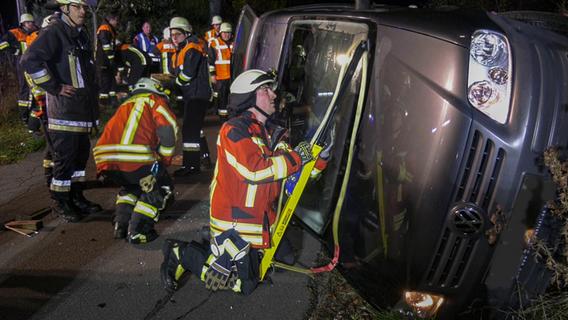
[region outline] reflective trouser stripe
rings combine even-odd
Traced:
[[[141,201],[137,201],[135,206],[134,211],[135,212],[148,217],[156,221],[158,220],[158,209],[155,207],[147,203]]]
[[[134,206],[135,206],[138,199],[134,194],[128,194],[126,195],[117,195],[117,199],[115,204],[128,204]]]

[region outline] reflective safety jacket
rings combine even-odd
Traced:
[[[133,45],[144,52],[148,53],[153,52],[153,51],[155,47],[158,43],[158,39],[157,37],[152,35],[148,36],[142,32],[140,32],[134,37],[133,41]]]
[[[109,68],[113,68],[116,66],[114,64],[116,48],[116,33],[113,27],[109,23],[104,23],[98,28],[97,33],[97,42],[96,59],[97,65]]]
[[[26,50],[28,46],[26,42],[26,38],[30,35],[27,31],[20,27],[11,29],[4,35],[0,41],[0,51],[3,51],[5,49],[11,48],[14,55],[22,55]]]
[[[33,32],[28,35],[27,36],[25,42],[26,42],[26,46],[29,47],[38,36],[39,34],[39,30]]]
[[[176,51],[175,45],[171,42],[167,42],[161,41],[156,46],[157,51],[160,53],[161,61],[161,73],[168,74],[173,74],[172,58]]]
[[[280,149],[274,152],[268,148],[270,138],[264,125],[258,121],[252,113],[244,112],[243,114],[228,121],[221,127],[217,143],[218,158],[210,193],[211,200],[210,221],[212,236],[216,236],[226,230],[233,228],[237,230],[240,236],[254,247],[259,248],[270,248],[270,229],[276,219],[276,212],[275,208],[280,192],[281,181],[301,169],[301,158],[296,152],[290,149]]]
[[[219,37],[219,35],[214,27],[206,32],[204,37],[206,41],[208,44],[215,38]]]
[[[48,129],[52,131],[59,131],[88,133],[98,120],[97,87],[95,81],[95,70],[92,58],[92,47],[85,28],[79,29],[73,27],[62,20],[56,20],[42,30],[37,38],[26,51],[21,60],[21,64],[34,83],[47,92]],[[70,97],[58,95],[63,84],[70,85],[78,90]]]
[[[40,118],[44,116],[46,101],[46,92],[41,87],[34,83],[32,79],[27,72],[24,72],[24,75],[26,82],[30,89],[31,96],[35,102],[32,105],[32,109],[30,115],[36,118]],[[26,43],[28,47],[36,40],[39,34],[39,30],[31,33],[26,39]]]
[[[129,85],[133,85],[142,77],[148,77],[150,74],[150,58],[146,53],[135,47],[127,44],[124,44],[119,47],[117,60],[117,64],[120,71],[123,67],[126,71],[126,81]]]
[[[226,42],[220,37],[212,39],[209,43],[209,71],[211,75],[215,75],[217,80],[226,80],[230,79],[230,65],[233,46],[233,42]]]
[[[176,76],[176,84],[179,85],[185,99],[192,99],[196,98],[209,100],[211,96],[211,86],[208,72],[205,43],[194,35],[192,35],[179,45],[178,50],[173,56],[173,61],[174,73]]]
[[[141,93],[133,96],[124,102],[118,109],[106,125],[104,131],[93,150],[98,174],[104,171],[120,171],[129,172],[134,171],[145,165],[151,164],[156,160],[160,161],[165,165],[169,165],[174,154],[177,132],[177,126],[175,116],[168,106],[167,100],[159,95],[148,93]]]

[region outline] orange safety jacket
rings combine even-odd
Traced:
[[[270,237],[270,227],[275,223],[276,217],[275,206],[280,193],[281,181],[301,169],[301,158],[297,153],[289,148],[273,151],[268,148],[270,138],[265,128],[251,112],[245,112],[240,116],[230,119],[221,127],[217,143],[217,152],[218,157],[214,176],[210,190],[211,203],[210,214],[210,228],[212,236],[216,236],[229,229],[234,228],[242,238],[257,248],[267,248],[271,246]]]
[[[227,80],[231,78],[230,69],[231,58],[233,47],[233,42],[228,43],[219,37],[212,39],[209,43],[210,50],[209,71],[211,74],[216,76],[216,80]]]
[[[213,40],[211,39],[217,38],[219,35],[214,27],[205,33],[205,37],[204,37],[208,44],[209,42]]]
[[[161,67],[162,73],[169,74],[173,74],[172,63],[172,58],[176,51],[175,45],[174,44],[170,42],[166,42],[162,41],[157,44],[156,47],[160,53],[161,57]]]
[[[37,31],[35,31],[30,34],[26,36],[26,40],[25,41],[28,48],[38,36],[39,34],[39,30]]]
[[[106,125],[103,133],[93,150],[98,174],[104,171],[122,171],[129,172],[134,171],[145,165],[151,164],[156,160],[160,161],[166,166],[170,164],[173,156],[178,131],[175,116],[168,106],[167,100],[159,95],[151,93],[140,93],[133,96],[124,102],[118,109]]]
[[[15,51],[15,55],[21,55],[25,52],[28,47],[26,40],[29,34],[25,32],[22,28],[18,27],[18,28],[9,29],[8,33],[2,38],[6,41],[0,41],[0,50],[6,49],[11,46]]]

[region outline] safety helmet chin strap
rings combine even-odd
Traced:
[[[259,107],[257,105],[253,105],[254,110],[255,109],[268,119],[272,115],[270,115],[263,110]]]
[[[74,27],[79,28],[78,24],[71,18],[69,13],[70,11],[70,4],[66,4],[65,7],[67,7],[67,12],[66,12],[63,10],[61,10],[62,14],[68,18],[66,19],[70,19],[68,20],[73,23]]]

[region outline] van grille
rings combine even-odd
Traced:
[[[475,131],[466,159],[466,164],[456,194],[455,203],[469,203],[483,209],[487,213],[491,207],[496,185],[500,175],[505,157],[505,151],[501,148],[497,148],[491,139],[484,139],[479,131]],[[447,221],[440,239],[427,276],[427,282],[430,286],[447,287],[459,287],[466,268],[470,262],[475,248],[480,238],[471,236],[471,233],[463,232],[458,228],[450,228],[449,223],[453,223],[451,217]]]

